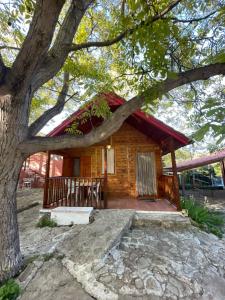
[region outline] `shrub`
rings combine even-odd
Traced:
[[[57,224],[54,220],[50,219],[51,218],[47,215],[43,215],[39,220],[37,224],[37,227],[43,228],[44,227],[56,227],[57,225]]]
[[[0,300],[16,300],[19,295],[21,291],[19,285],[12,279],[10,279],[1,286],[0,287]]]
[[[182,198],[181,203],[182,209],[186,209],[188,212],[188,216],[198,224],[200,228],[206,231],[214,234],[221,238],[222,238],[223,234],[224,218],[218,213],[211,211],[202,205],[201,205],[194,200],[190,199]]]

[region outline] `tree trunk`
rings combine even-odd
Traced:
[[[22,256],[20,250],[17,216],[16,193],[20,170],[25,157],[16,149],[26,133],[25,126],[26,119],[21,111],[21,104],[12,105],[13,97],[8,93],[2,89],[0,89],[0,162],[1,160],[0,169],[0,282],[1,282],[15,275],[20,269],[22,262]]]

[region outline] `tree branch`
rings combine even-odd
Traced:
[[[216,11],[214,11],[205,16],[193,18],[191,19],[181,19],[174,17],[170,19],[172,20],[176,23],[189,23],[198,22],[206,19],[210,17],[216,13],[217,13],[217,9]]]
[[[32,77],[38,69],[43,60],[50,46],[59,15],[64,4],[66,0],[44,0],[46,1],[37,0],[35,8],[34,13],[30,27],[27,35],[12,67],[11,71],[7,77],[8,84],[15,92],[19,89],[28,88],[30,84]]]
[[[5,66],[5,65],[2,57],[0,53],[0,85],[4,80],[6,75],[8,70],[10,69]]]
[[[62,67],[68,55],[74,36],[83,17],[90,4],[94,1],[92,0],[73,0],[67,12],[63,22],[58,33],[54,43],[48,54],[42,62],[40,69],[33,82],[33,90],[36,90],[46,82],[52,78]]]
[[[71,136],[47,137],[37,137],[23,142],[19,147],[22,152],[30,154],[41,151],[65,149],[69,148],[86,147],[104,140],[107,138],[119,129],[128,116],[141,107],[144,103],[145,96],[148,95],[148,99],[153,100],[177,87],[199,80],[206,80],[211,77],[217,75],[225,75],[225,63],[216,63],[177,74],[175,79],[169,78],[161,82],[159,82],[145,91],[142,95],[136,96],[117,109],[111,116],[98,127],[86,135],[79,137]]]
[[[21,48],[13,46],[3,45],[1,47],[0,45],[0,50],[6,49],[13,50],[20,50]]]
[[[56,103],[53,107],[46,111],[36,120],[31,124],[28,130],[28,136],[35,136],[47,123],[50,120],[55,116],[60,113],[61,113],[64,107],[66,98],[68,92],[69,84],[69,73],[66,73],[65,71],[64,75],[63,86],[59,95]]]
[[[139,28],[144,25],[147,26],[158,20],[162,18],[176,6],[178,5],[178,3],[182,0],[173,0],[166,8],[159,13],[153,16],[147,23],[143,21],[135,27],[133,28],[128,29],[123,32],[122,32],[114,38],[108,40],[102,41],[93,41],[77,44],[73,44],[70,49],[70,51],[76,51],[93,47],[103,47],[110,46],[120,41],[125,38],[125,37],[130,35]]]

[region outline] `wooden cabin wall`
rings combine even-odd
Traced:
[[[159,145],[142,133],[127,123],[124,123],[122,127],[118,131],[105,141],[87,148],[67,150],[67,154],[71,157],[78,157],[87,156],[91,157],[91,177],[103,177],[102,170],[102,150],[107,144],[111,144],[115,152],[115,174],[108,174],[108,192],[111,197],[133,196],[133,197],[137,196],[136,189],[136,158],[138,152],[154,152],[156,161],[157,182],[158,190],[158,197],[160,194],[160,183],[162,171],[161,149]],[[65,157],[63,167],[63,176],[71,176],[72,168],[71,159]]]

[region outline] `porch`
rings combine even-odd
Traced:
[[[113,143],[113,137],[108,143],[104,141],[103,145],[93,145],[95,146],[79,149],[67,149],[63,151],[52,152],[48,152],[48,157],[46,165],[46,171],[43,208],[52,208],[60,206],[85,207],[93,207],[97,209],[104,209],[108,208],[119,209],[128,209],[156,211],[169,211],[180,210],[179,189],[176,168],[175,156],[173,143],[171,141],[171,159],[173,167],[173,175],[164,175],[162,169],[161,150],[155,146],[157,150],[150,145],[139,146],[129,145],[118,145]],[[63,165],[62,176],[54,177],[49,177],[51,154],[54,154],[63,156]]]
[[[148,211],[177,211],[177,202],[174,191],[174,176],[163,175],[161,179],[161,197],[154,198],[150,197],[147,197],[140,199],[136,197],[110,197],[107,190],[107,178],[103,177],[61,177],[63,176],[46,178],[45,182],[44,195],[43,208],[52,208],[60,206],[81,207],[93,207],[96,209],[130,209]]]
[[[113,199],[109,199],[108,201],[107,208],[112,209],[132,209],[138,211],[172,211],[177,211],[177,210],[176,206],[166,199],[160,199],[150,200],[146,199],[128,198],[121,198],[119,199],[115,198]]]

